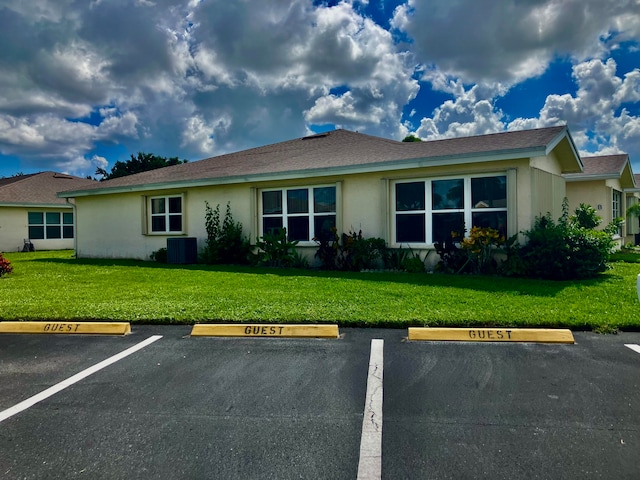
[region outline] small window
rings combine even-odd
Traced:
[[[152,233],[183,233],[183,199],[182,195],[175,196],[153,197],[150,200],[150,228]]]

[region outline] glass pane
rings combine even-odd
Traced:
[[[288,217],[288,223],[287,236],[290,241],[298,240],[299,241],[305,241],[309,240],[309,218],[305,216],[301,217]]]
[[[180,197],[171,197],[168,199],[169,207],[169,213],[182,213],[182,198]]]
[[[320,187],[318,188],[314,188],[314,212],[317,213],[336,212],[336,187]]]
[[[44,222],[44,217],[42,212],[28,212],[28,223],[31,225],[42,225]]]
[[[308,213],[308,189],[297,189],[295,190],[287,190],[287,210],[289,214],[304,213]]]
[[[414,182],[412,183],[402,183],[396,184],[396,211],[424,210],[425,206],[425,182]]]
[[[319,216],[315,216],[314,221],[314,236],[318,241],[322,240],[326,240],[330,241],[334,239],[334,234],[332,230],[336,225],[336,215],[321,215]]]
[[[444,214],[432,214],[432,225],[433,229],[432,240],[433,243],[438,242],[442,243],[451,238],[455,239],[456,241],[461,240],[464,236],[464,213],[448,213]]]
[[[432,181],[432,205],[433,210],[450,209],[460,209],[464,208],[464,183],[463,179],[455,179],[451,180],[438,180]]]
[[[425,214],[403,214],[401,215],[396,215],[396,242],[401,243],[407,243],[411,242],[416,243],[425,243]]]
[[[276,233],[279,229],[283,228],[282,219],[281,217],[268,217],[263,219],[263,235],[270,233]]]
[[[73,238],[74,236],[74,227],[72,226],[63,226],[63,238]]]
[[[47,239],[57,239],[61,238],[61,227],[59,226],[47,226],[46,229],[46,235]]]
[[[161,214],[166,213],[165,206],[165,199],[163,198],[155,198],[151,200],[152,208],[152,214]]]
[[[74,223],[73,220],[73,213],[63,213],[63,224],[67,225],[71,225]]]
[[[169,218],[169,231],[174,232],[178,232],[182,231],[182,215],[170,215]]]
[[[60,224],[60,213],[58,212],[47,212],[46,215],[46,224],[50,225],[53,224]]]
[[[30,226],[28,229],[29,235],[29,239],[33,240],[44,239],[44,227],[42,226]]]
[[[506,176],[496,176],[498,177],[471,178],[472,208],[506,208]]]
[[[263,214],[282,214],[282,198],[281,191],[268,191],[262,192],[263,210]]]
[[[507,211],[499,211],[497,212],[474,212],[472,215],[473,226],[484,227],[489,227],[498,230],[500,234],[506,237],[507,229]]]
[[[156,217],[152,217],[151,221],[152,231],[155,232],[165,232],[166,230],[166,217],[162,216],[154,216]]]

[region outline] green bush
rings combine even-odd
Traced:
[[[341,239],[341,253],[338,259],[341,270],[357,271],[368,269],[376,268],[378,260],[382,260],[386,250],[386,243],[384,239],[374,237],[372,238],[364,238],[361,229],[358,233],[350,231],[348,234],[343,233]]]
[[[168,259],[168,257],[167,248],[162,247],[158,250],[151,253],[150,256],[151,260],[160,263],[167,263]]]
[[[334,227],[331,231],[332,235],[314,239],[318,244],[318,248],[314,256],[319,259],[322,269],[333,270],[360,271],[364,269],[373,269],[382,264],[387,265],[387,247],[384,239],[375,237],[369,238],[363,237],[361,229],[358,233],[351,231],[338,236],[337,231]]]
[[[586,212],[586,215],[576,215],[569,219],[566,199],[563,205],[563,214],[555,223],[549,214],[536,218],[532,229],[523,233],[528,237],[527,243],[517,250],[523,265],[525,275],[530,277],[560,280],[580,279],[592,277],[608,269],[608,260],[614,246],[612,234],[619,226],[619,222],[613,222],[601,231],[584,227],[594,223],[588,210],[582,205],[575,212]]]
[[[242,225],[238,222],[234,222],[229,202],[227,204],[225,216],[221,223],[220,212],[220,205],[218,204],[215,209],[211,208],[208,202],[205,202],[206,207],[205,224],[207,235],[204,249],[201,256],[203,262],[209,264],[248,264],[251,251],[251,247],[249,239],[243,235]]]
[[[258,251],[255,257],[256,263],[261,266],[278,267],[291,267],[300,266],[301,258],[296,251],[296,245],[300,242],[296,241],[290,241],[287,239],[286,228],[280,228],[273,232],[265,233],[257,242]]]
[[[13,270],[13,268],[8,260],[2,256],[1,252],[0,254],[0,277],[4,276],[3,275],[11,273]]]

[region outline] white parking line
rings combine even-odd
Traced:
[[[0,412],[0,422],[5,420],[16,414],[21,412],[61,391],[74,384],[108,366],[128,356],[158,340],[163,337],[160,335],[154,335],[130,348],[80,372],[57,384],[5,410]]]
[[[372,339],[371,346],[366,397],[361,440],[357,480],[379,480],[381,476],[382,454],[382,415],[383,393],[383,349],[384,341],[380,339]]]
[[[625,346],[633,350],[638,353],[640,353],[640,345],[634,344],[625,344]]]

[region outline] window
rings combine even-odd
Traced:
[[[183,199],[182,195],[173,196],[153,197],[149,198],[150,204],[150,231],[153,233],[183,233]]]
[[[504,235],[507,235],[507,195],[505,175],[454,178],[396,182],[393,191],[395,243],[433,244],[435,242],[442,242],[453,235],[459,239],[473,226],[494,228]]]
[[[612,220],[623,217],[622,208],[622,193],[616,190],[612,190]],[[618,230],[618,235],[622,236],[622,226],[620,226]]]
[[[260,197],[261,205],[262,235],[274,232],[281,228],[286,228],[288,239],[292,241],[309,242],[316,238],[333,238],[331,230],[336,226],[336,186],[318,186],[271,190],[263,190]]]
[[[53,239],[70,239],[74,238],[74,218],[72,212],[57,212],[50,211],[46,212],[28,212],[28,232],[30,240]]]

